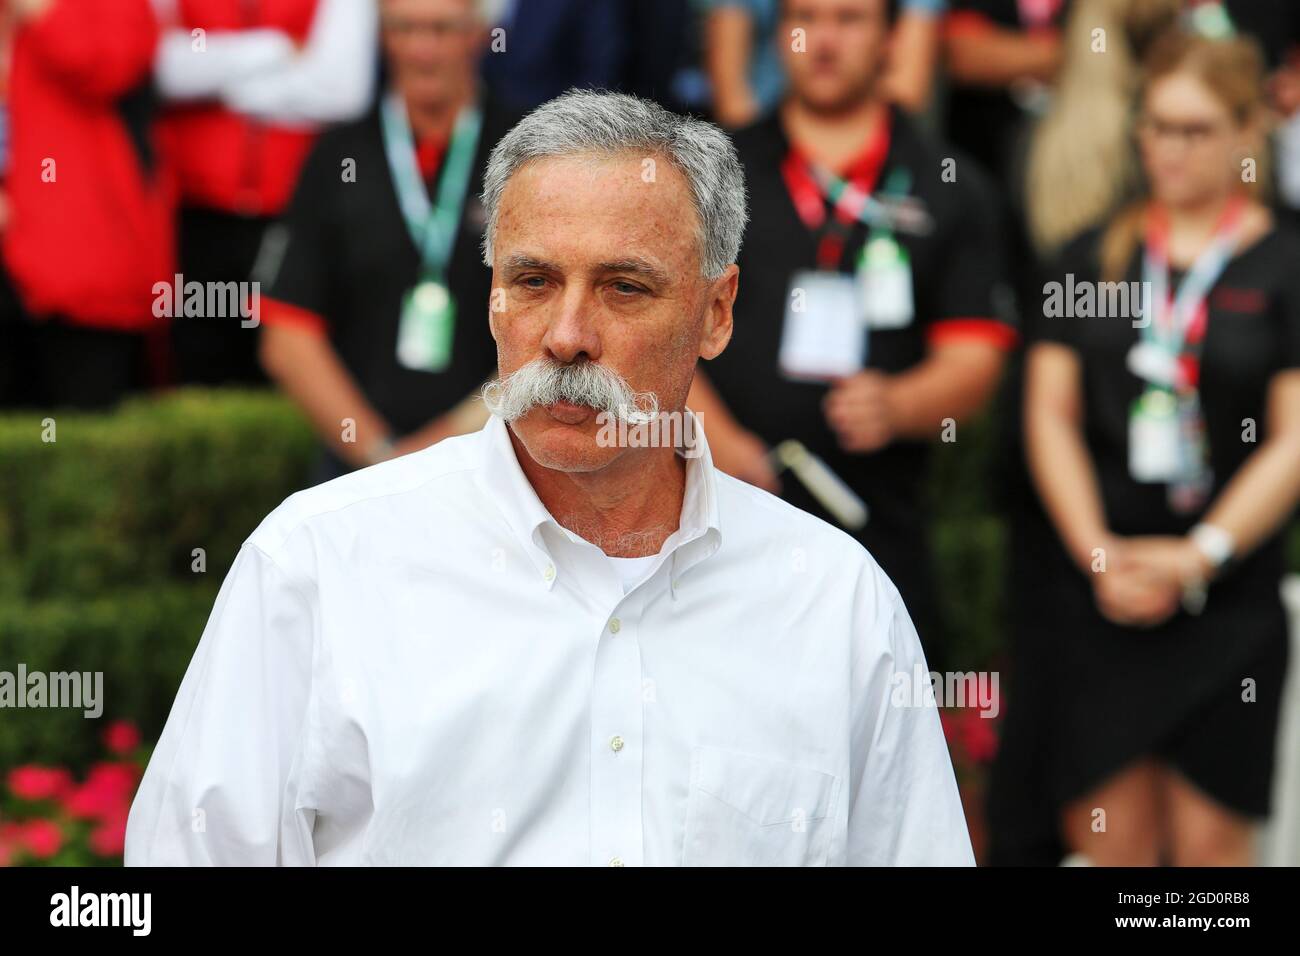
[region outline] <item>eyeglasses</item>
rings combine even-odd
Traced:
[[[1175,140],[1185,147],[1193,147],[1203,146],[1225,130],[1225,124],[1211,121],[1180,123],[1166,121],[1154,116],[1145,115],[1138,118],[1136,128],[1139,136],[1149,141],[1160,141]]]

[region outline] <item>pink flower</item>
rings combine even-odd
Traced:
[[[72,786],[72,777],[66,769],[45,767],[34,765],[26,765],[13,769],[8,776],[8,786],[13,795],[19,799],[31,801],[61,798],[69,792]]]
[[[99,763],[93,766],[85,781],[71,793],[63,804],[68,813],[77,818],[107,820],[124,808],[129,809],[129,805],[139,778],[139,769],[135,765],[126,763]]]
[[[110,724],[105,730],[103,737],[105,745],[111,753],[121,756],[128,754],[136,749],[140,743],[140,733],[134,724],[128,720],[119,720]]]
[[[38,859],[47,859],[55,855],[63,844],[63,833],[53,821],[41,819],[33,819],[21,825],[18,835],[18,843],[32,855]]]
[[[973,712],[972,719],[968,720],[965,735],[966,751],[974,762],[981,764],[990,762],[996,754],[998,743],[998,736],[994,729],[995,719],[981,717],[977,712]]]
[[[122,808],[121,812],[115,812],[96,827],[88,838],[91,850],[99,856],[108,857],[119,857],[123,855],[127,820],[127,808]]]

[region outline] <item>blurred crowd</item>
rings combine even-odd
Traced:
[[[921,476],[933,446],[991,407],[1001,428],[996,480],[1009,521],[1013,686],[990,804],[994,862],[1053,862],[1070,849],[1102,863],[1249,862],[1251,824],[1268,814],[1287,631],[1276,589],[1282,570],[1281,534],[1300,495],[1300,281],[1300,6],[1293,0],[121,0],[4,0],[0,19],[0,407],[106,409],[130,393],[188,384],[275,384],[300,405],[321,436],[320,481],[477,427],[485,413],[475,397],[496,363],[484,313],[493,288],[480,256],[482,171],[493,142],[524,112],[573,86],[626,91],[710,118],[733,132],[751,192],[734,341],[703,369],[692,392],[718,466],[843,526],[863,540],[904,594],[933,667],[962,666],[960,647],[939,636]],[[1063,321],[1047,300],[1052,282],[1081,310],[1073,289],[1142,280],[1171,290],[1170,325]],[[794,342],[790,290],[806,291],[810,314],[832,317],[853,294],[864,315]],[[847,487],[854,509],[775,450],[794,440]],[[1159,458],[1167,421],[1175,422],[1172,457],[1209,447],[1192,465]],[[1107,839],[1097,840],[1095,807],[1112,807]],[[1242,678],[1257,682],[1258,701],[1240,706]]]

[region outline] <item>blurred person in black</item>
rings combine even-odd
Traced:
[[[734,136],[751,191],[751,219],[739,264],[745,279],[738,301],[736,331],[730,348],[697,376],[690,406],[701,415],[718,467],[770,490],[829,521],[836,519],[792,476],[779,481],[769,449],[786,439],[798,439],[864,500],[871,514],[857,535],[893,579],[916,615],[931,664],[940,659],[926,526],[921,500],[931,445],[981,408],[997,384],[1004,357],[1017,335],[999,316],[996,302],[1002,268],[993,204],[975,164],[927,140],[906,116],[883,99],[880,87],[890,14],[886,0],[786,0],[779,30],[806,30],[807,52],[784,52],[790,92],[777,113]],[[797,324],[819,341],[841,341],[818,360],[840,367],[829,375],[790,366],[785,348]],[[805,302],[812,326],[795,317],[796,304]]]
[[[1028,151],[1025,191],[1026,224],[1013,233],[1022,246],[1018,276],[1019,323],[1025,340],[1032,340],[1041,321],[1042,264],[1058,253],[1063,245],[1137,197],[1140,168],[1133,142],[1132,107],[1149,44],[1177,23],[1183,0],[1074,0],[1065,29],[1065,54],[1050,110],[1034,130]],[[1052,802],[1040,791],[1043,774],[1037,767],[1052,745],[1036,715],[1035,695],[1050,695],[1054,689],[1019,677],[1040,669],[1023,657],[1053,650],[1037,636],[1055,623],[1059,611],[1045,584],[1058,540],[1040,504],[1027,470],[1023,442],[1024,352],[1012,356],[997,404],[996,505],[1007,521],[1005,588],[1018,597],[1007,605],[1009,666],[1002,683],[1006,698],[1001,726],[1000,755],[990,781],[988,804],[990,836],[989,864],[999,865],[1052,864],[1063,856]],[[1104,30],[1108,43],[1105,56],[1092,52],[1093,30]]]
[[[681,111],[688,107],[695,91],[683,86],[683,75],[693,67],[689,61],[696,39],[692,0],[624,0],[624,27],[626,39],[620,87],[622,91],[642,98],[653,99],[669,108]]]
[[[374,0],[152,0],[165,27],[155,63],[155,84],[169,107],[165,122],[171,162],[181,191],[179,266],[185,283],[247,283],[266,228],[285,210],[303,163],[322,124],[355,119],[371,104],[376,70],[377,34]],[[265,382],[256,357],[257,335],[241,315],[200,315],[173,315],[172,336],[176,379],[183,383]]]
[[[390,82],[377,109],[363,119],[325,132],[308,158],[284,222],[268,233],[256,276],[263,282],[261,359],[269,373],[309,416],[326,448],[317,480],[430,445],[444,437],[479,427],[486,418],[476,391],[495,369],[495,349],[484,313],[490,300],[490,275],[478,252],[485,220],[477,198],[489,148],[510,126],[513,118],[482,96],[477,79],[478,60],[488,35],[480,3],[470,0],[382,0],[379,11]]]
[[[1051,689],[1034,695],[1031,721],[1042,727],[1044,788],[1067,848],[1101,865],[1246,865],[1252,861],[1252,824],[1268,813],[1288,637],[1278,586],[1284,567],[1281,533],[1300,495],[1300,238],[1278,225],[1243,172],[1263,148],[1264,68],[1256,47],[1242,40],[1214,40],[1178,31],[1158,41],[1150,56],[1137,131],[1150,195],[1068,245],[1043,292],[1048,306],[1028,358],[1024,421],[1030,469],[1061,543],[1046,574],[1055,621],[1032,636],[1042,648],[1022,658],[1020,682]],[[1049,305],[1063,289],[1098,290],[1097,282],[1126,283],[1139,307],[1097,316],[1098,307]],[[1149,310],[1140,306],[1143,285],[1150,289]]]
[[[980,161],[1005,190],[1018,181],[1018,156],[1029,121],[1047,107],[1048,91],[1056,76],[1062,57],[1061,31],[1071,0],[954,0],[944,28],[945,60],[952,88],[947,110],[947,132],[952,141]]]
[[[615,89],[620,84],[630,46],[640,41],[629,33],[629,0],[490,0],[493,25],[502,31],[496,33],[483,64],[483,77],[492,96],[508,108],[522,113],[572,88]],[[674,12],[669,1],[668,17]]]

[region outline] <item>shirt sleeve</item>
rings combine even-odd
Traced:
[[[20,28],[18,35],[44,69],[78,95],[101,100],[115,100],[145,81],[149,75],[158,38],[158,24],[150,0],[55,0],[50,7]]]
[[[160,93],[169,100],[186,100],[216,97],[228,86],[241,80],[289,64],[294,54],[294,43],[288,35],[278,30],[260,29],[237,32],[214,32],[205,37],[201,48],[196,48],[195,39],[188,30],[174,29],[166,32],[161,39],[155,61],[155,81]]]
[[[959,159],[957,187],[960,191],[955,222],[950,226],[944,244],[944,268],[933,300],[926,332],[927,340],[932,346],[955,338],[979,338],[1009,350],[1018,343],[1018,335],[1008,303],[1009,293],[1000,217],[992,188],[970,159]]]
[[[284,216],[266,231],[252,274],[263,290],[260,322],[271,326],[282,318],[315,317],[315,322],[298,322],[299,325],[314,325],[317,331],[324,331],[329,323],[330,284],[333,273],[333,233],[330,211],[335,189],[343,188],[342,167],[336,164],[340,151],[333,147],[329,134],[318,139],[302,168],[296,188]]]
[[[860,658],[854,662],[854,687],[851,770],[852,784],[848,816],[847,863],[854,866],[972,866],[974,857],[950,756],[936,707],[917,694],[898,702],[895,691],[902,683],[910,686],[929,671],[915,628],[897,590],[874,564],[860,577],[855,618],[871,630],[857,642]]]
[[[284,66],[252,75],[229,85],[221,98],[230,109],[274,124],[309,124],[344,121],[356,118],[368,107],[377,76],[378,15],[375,3],[355,0],[321,0],[304,50]]]
[[[127,825],[125,860],[127,866],[208,865],[311,865],[315,862],[311,835],[315,811],[299,806],[313,665],[314,618],[311,607],[272,559],[257,547],[246,542],[226,578],[133,803]]]
[[[1048,342],[1063,345],[1078,350],[1081,344],[1081,319],[1074,317],[1068,301],[1075,288],[1096,280],[1099,274],[1097,253],[1100,236],[1096,231],[1091,231],[1067,243],[1041,270],[1042,284],[1040,301],[1024,304],[1026,316],[1033,316],[1026,334],[1031,343]]]

